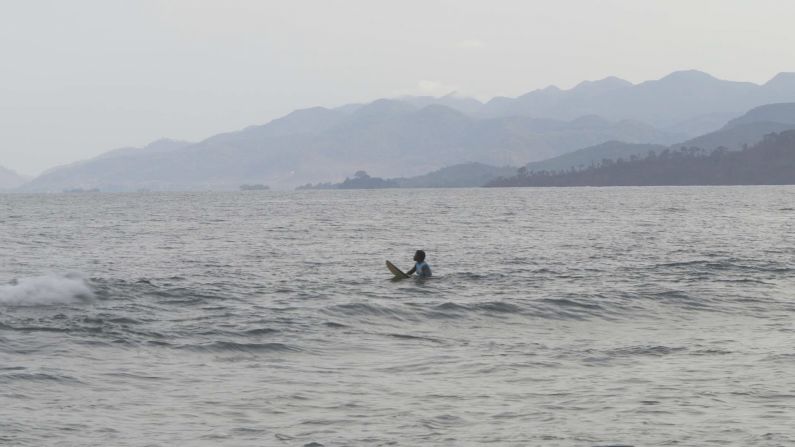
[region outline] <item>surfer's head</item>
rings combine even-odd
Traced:
[[[426,256],[425,252],[422,250],[417,250],[414,256],[414,261],[419,262],[423,262]]]

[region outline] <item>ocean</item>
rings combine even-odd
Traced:
[[[0,446],[478,446],[612,446],[795,445],[795,187],[648,187],[644,188],[478,189],[15,195],[0,195]],[[434,277],[391,281],[385,259],[408,271],[416,249],[425,249]]]

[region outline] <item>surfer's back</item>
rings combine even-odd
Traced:
[[[419,261],[421,262],[416,262],[414,270],[419,277],[432,277],[432,272],[429,264],[424,261]]]

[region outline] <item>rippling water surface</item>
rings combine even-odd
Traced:
[[[795,445],[795,187],[746,187],[742,188],[657,188],[334,191],[165,194],[0,195],[0,445],[196,445],[200,446],[499,445],[597,446],[614,445]],[[383,263],[387,258],[408,270],[414,250],[424,248],[435,276],[428,280],[391,281]]]

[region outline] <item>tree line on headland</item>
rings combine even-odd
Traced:
[[[693,147],[683,147],[678,150],[667,149],[658,153],[652,151],[644,157],[633,157],[629,159],[603,160],[583,169],[571,169],[564,171],[547,171],[531,172],[521,167],[513,177],[497,179],[485,185],[491,187],[547,187],[580,186],[652,186],[675,185],[768,185],[795,184],[795,130],[766,135],[763,140],[757,144],[739,151],[730,151],[725,148],[708,151]]]

